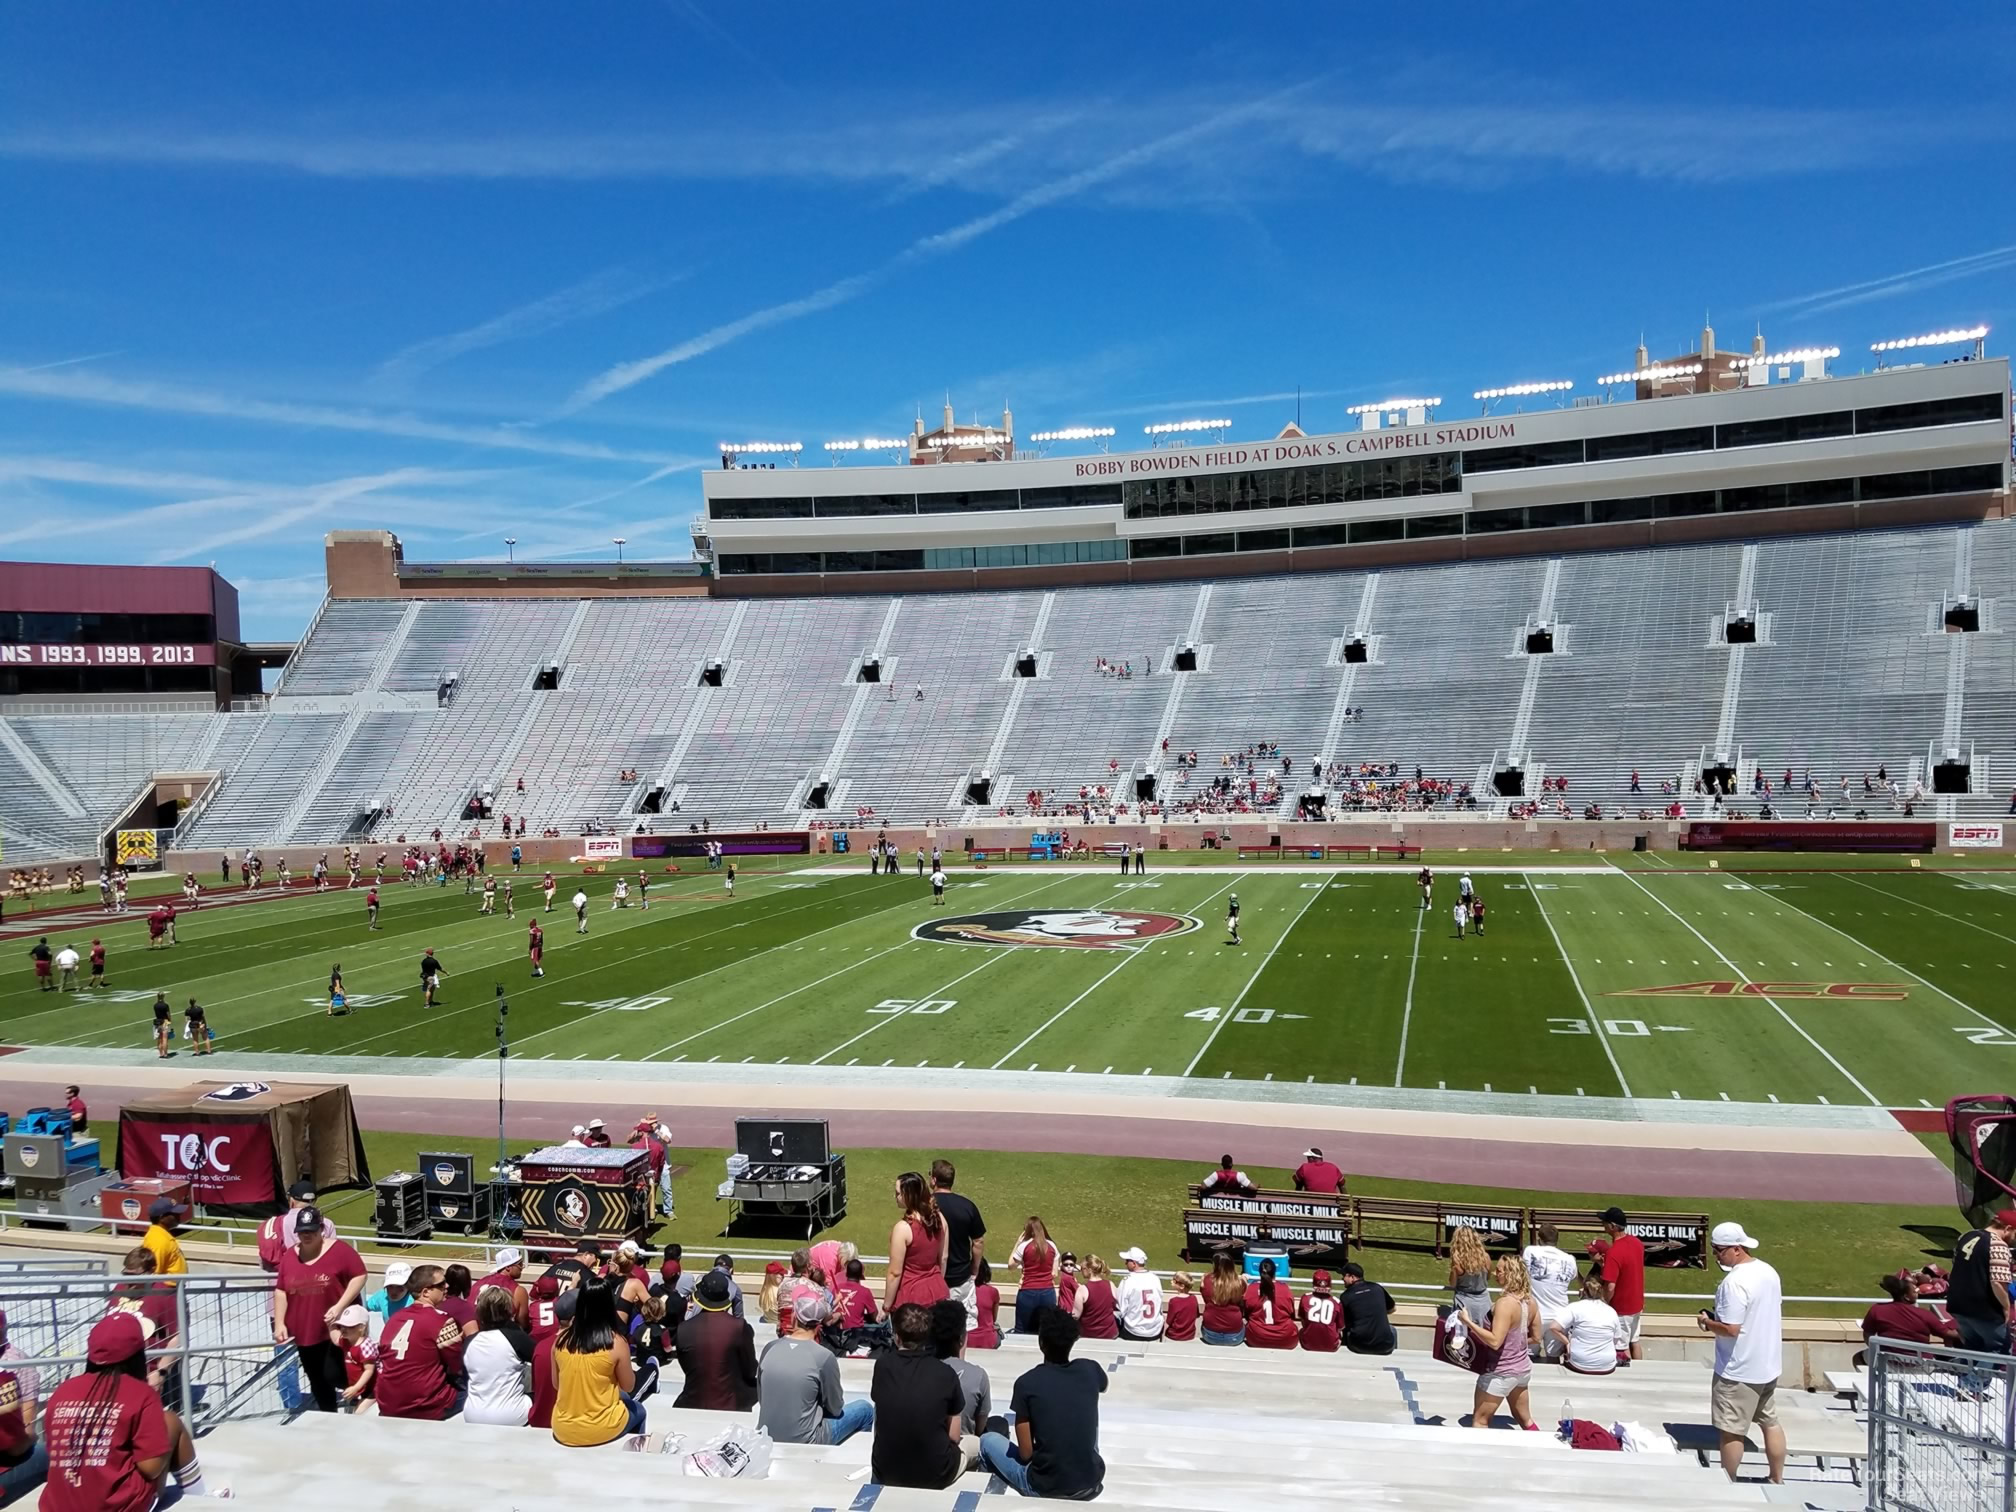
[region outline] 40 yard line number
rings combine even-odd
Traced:
[[[1230,1023],[1264,1024],[1279,1020],[1301,1020],[1308,1016],[1300,1014],[1280,1012],[1265,1008],[1242,1007],[1232,1013]],[[1190,1019],[1214,1023],[1225,1013],[1225,1009],[1216,1005],[1186,1012],[1183,1016]]]

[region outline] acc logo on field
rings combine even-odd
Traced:
[[[913,929],[913,938],[938,942],[996,946],[1039,946],[1102,949],[1122,948],[1199,929],[1201,923],[1192,917],[1150,912],[1093,910],[1030,910],[981,913],[927,921]]]

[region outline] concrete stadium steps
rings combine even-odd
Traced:
[[[1550,776],[1569,778],[1568,802],[1577,814],[1591,800],[1612,808],[1661,808],[1659,781],[1679,775],[1715,732],[1728,652],[1711,648],[1713,624],[1736,591],[1742,546],[1719,544],[1666,550],[1658,574],[1636,570],[1630,557],[1564,557],[1555,606],[1564,654],[1544,659],[1526,746]],[[1642,794],[1628,791],[1631,770],[1640,770]]]
[[[285,677],[285,692],[290,696],[337,695],[355,692],[365,687],[381,652],[404,616],[407,605],[394,601],[366,600],[328,600],[306,641],[293,655]]]
[[[1789,765],[1797,776],[1811,766],[1825,802],[1844,772],[1856,780],[1855,801],[1860,804],[1859,776],[1883,765],[1899,782],[1942,729],[1947,651],[1943,636],[1928,632],[1927,609],[1937,604],[1952,582],[1954,531],[1928,529],[1764,542],[1759,550],[1754,596],[1758,610],[1773,617],[1771,643],[1746,650],[1741,704],[1735,720],[1736,742],[1776,783]]]
[[[325,753],[326,744],[346,722],[341,713],[294,714],[270,711],[241,753],[233,757],[216,798],[208,805],[183,843],[196,846],[215,845],[265,844],[273,838],[274,827],[300,793],[302,783]]]
[[[1939,816],[2002,819],[2016,781],[2016,521],[1381,570],[1373,596],[1362,573],[925,596],[795,599],[326,601],[268,714],[11,717],[28,758],[0,751],[0,796],[11,860],[84,853],[150,770],[201,760],[224,780],[184,841],[199,845],[271,845],[284,818],[301,844],[332,844],[363,801],[391,798],[395,832],[457,831],[469,792],[494,781],[500,809],[543,827],[628,829],[639,787],[615,780],[624,768],[684,785],[683,821],[795,823],[808,781],[831,764],[839,818],[866,804],[894,823],[928,820],[963,808],[962,778],[991,760],[1001,804],[1035,787],[1060,798],[1160,759],[1159,737],[1201,756],[1197,777],[1165,798],[1193,797],[1225,751],[1272,739],[1297,766],[1282,792],[1291,807],[1306,763],[1326,741],[1346,674],[1327,659],[1369,598],[1376,660],[1351,669],[1351,700],[1364,718],[1339,724],[1327,757],[1472,782],[1523,732],[1529,762],[1570,780],[1569,806],[1658,810],[1660,778],[1685,771],[1725,724],[1730,746],[1773,776],[1812,769],[1826,798],[1881,763],[1903,780],[1934,746],[1955,740],[1976,759],[1975,792],[1937,805]],[[1716,620],[1740,596],[1770,619],[1733,680],[1730,651],[1712,647]],[[1563,652],[1537,662],[1518,654],[1518,631],[1540,608],[1549,582]],[[1960,641],[1939,632],[1939,604],[1963,591],[1983,602],[1983,632]],[[851,681],[859,655],[878,646],[890,664],[892,700]],[[326,741],[359,713],[350,746],[327,761],[327,780],[297,813],[300,781],[325,766]],[[1207,651],[1200,673],[1163,673],[1168,649],[1193,636]],[[1037,641],[1044,675],[1021,683],[1004,676],[1013,653]],[[718,655],[730,665],[727,687],[697,688],[701,664]],[[428,696],[444,673],[461,677],[457,697],[437,711]],[[559,691],[533,691],[536,669],[563,661]],[[1135,664],[1131,681],[1099,676],[1099,656]],[[86,813],[53,801],[37,760]]]
[[[1406,776],[1419,764],[1427,776],[1467,782],[1504,742],[1513,725],[1523,689],[1527,660],[1517,654],[1518,632],[1538,603],[1547,563],[1532,559],[1382,572],[1371,632],[1381,636],[1380,660],[1358,667],[1353,702],[1365,710],[1362,719],[1344,725],[1330,759],[1354,768],[1362,762],[1398,762]],[[1479,805],[1488,807],[1488,794],[1478,793]]]
[[[1535,1503],[1576,1512],[1627,1505],[1649,1512],[1764,1503],[1759,1486],[1730,1483],[1686,1454],[1673,1458],[1575,1453],[1543,1433],[1489,1432],[1362,1419],[1309,1394],[1322,1381],[1376,1372],[1337,1368],[1344,1358],[1286,1354],[1248,1365],[1261,1352],[1170,1346],[1168,1353],[1196,1353],[1203,1368],[1181,1401],[1149,1401],[1156,1349],[1126,1356],[1112,1344],[1088,1343],[1079,1352],[1107,1366],[1110,1384],[1101,1404],[1101,1451],[1108,1467],[1101,1505],[1179,1512],[1209,1512],[1258,1499],[1288,1507],[1479,1508],[1494,1512],[1530,1512]],[[942,1493],[868,1486],[871,1438],[863,1434],[838,1447],[778,1445],[770,1477],[753,1483],[681,1477],[675,1457],[604,1450],[590,1467],[543,1431],[310,1415],[289,1424],[229,1424],[203,1441],[207,1473],[232,1484],[247,1505],[278,1504],[305,1480],[327,1495],[380,1508],[494,1512],[500,1498],[513,1505],[561,1505],[578,1498],[585,1470],[600,1498],[669,1500],[708,1506],[788,1509],[872,1505],[879,1512],[965,1512],[995,1484],[985,1471],[970,1472]],[[680,1435],[688,1448],[754,1415],[675,1410],[664,1395],[647,1402],[649,1433]],[[1038,1358],[1026,1340],[971,1357],[989,1368],[997,1411],[1004,1409],[1013,1378]],[[842,1362],[851,1395],[865,1390],[868,1361]]]

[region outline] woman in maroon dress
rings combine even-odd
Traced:
[[[885,1314],[903,1304],[915,1302],[927,1306],[948,1299],[949,1291],[943,1276],[946,1259],[946,1228],[923,1175],[908,1171],[897,1178],[895,1197],[902,1215],[892,1230],[884,1292]]]

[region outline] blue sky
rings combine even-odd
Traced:
[[[2016,328],[2016,125],[1994,88],[2016,68],[2016,24],[2004,6],[1899,6],[1630,8],[1500,4],[1484,9],[1134,5],[969,9],[719,4],[206,6],[0,8],[0,555],[43,560],[214,563],[240,585],[250,634],[298,634],[319,598],[325,529],[391,527],[415,560],[549,557],[682,556],[718,441],[898,433],[950,396],[963,419],[1013,406],[1020,431],[1224,410],[1241,436],[1278,430],[1301,386],[1306,429],[1342,429],[1348,403],[1425,390],[1465,415],[1473,388],[1536,378],[1592,379],[1627,363],[1642,329],[1656,356],[1692,346],[1705,309],[1726,346],[1838,344],[1851,371],[1874,339],[1976,321]]]

